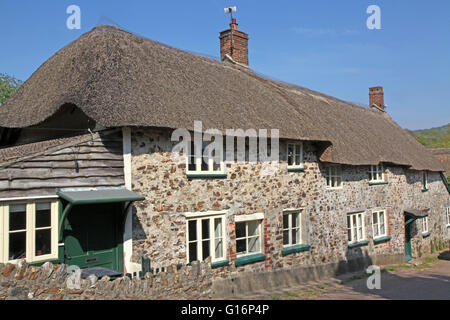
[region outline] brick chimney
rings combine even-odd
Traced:
[[[374,105],[380,109],[384,111],[385,107],[386,107],[384,103],[384,98],[383,87],[379,86],[375,87],[369,88],[369,105],[372,107]]]
[[[220,43],[221,59],[224,60],[226,55],[230,56],[234,61],[249,66],[248,55],[248,41],[249,39],[248,34],[238,30],[238,25],[234,17],[230,25],[230,29],[220,32]]]

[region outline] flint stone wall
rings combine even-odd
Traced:
[[[143,280],[136,278],[131,279],[124,277],[112,280],[105,276],[99,280],[93,275],[86,279],[81,279],[81,271],[71,274],[67,274],[67,265],[54,265],[48,262],[41,266],[29,266],[23,259],[18,264],[0,264],[0,300],[111,300],[115,299],[126,300],[188,299],[206,299],[210,298],[212,286],[210,264],[193,262],[191,266],[184,266],[179,270],[174,266],[169,267],[166,272],[162,272],[154,275],[147,273]]]
[[[185,212],[197,212],[227,210],[227,259],[231,262],[231,267],[220,267],[212,270],[214,278],[234,277],[245,273],[271,271],[332,264],[341,265],[363,257],[370,261],[382,257],[396,257],[396,262],[400,263],[404,254],[404,210],[408,208],[422,209],[430,208],[429,227],[431,234],[428,238],[422,238],[420,219],[413,224],[417,229],[412,242],[414,255],[418,255],[419,246],[422,254],[431,254],[431,242],[447,241],[450,237],[445,224],[445,206],[450,204],[450,197],[438,173],[429,173],[428,192],[422,192],[421,172],[408,170],[398,166],[386,166],[388,184],[369,186],[369,166],[342,166],[343,176],[343,185],[342,189],[330,190],[326,188],[326,166],[318,162],[316,145],[310,142],[304,142],[305,172],[288,172],[286,162],[281,160],[279,169],[274,175],[259,176],[264,164],[235,162],[227,165],[227,179],[187,179],[185,163],[173,163],[171,150],[176,143],[170,141],[172,131],[161,129],[133,128],[132,133],[132,190],[146,197],[145,201],[135,203],[133,221],[133,260],[139,263],[142,256],[150,258],[153,267],[162,267],[174,264],[186,264],[186,225]],[[264,232],[266,260],[234,268],[236,253],[234,216],[264,212]],[[283,209],[301,208],[304,226],[302,241],[312,247],[309,251],[282,256],[282,219]],[[367,245],[350,249],[347,242],[347,213],[365,210],[365,220]],[[388,234],[392,239],[376,245],[373,241],[370,209],[385,208],[388,214]],[[280,159],[285,159],[286,141],[280,141]]]

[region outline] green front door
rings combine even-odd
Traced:
[[[77,205],[73,207],[66,220],[64,226],[63,236],[64,240],[64,263],[71,265],[76,265],[81,268],[102,267],[118,271],[123,273],[123,256],[122,235],[120,234],[121,212],[121,204],[116,203],[114,204],[95,204]]]
[[[408,222],[410,223],[405,224],[405,256],[405,261],[410,261],[412,258],[411,236],[411,221]],[[405,215],[405,223],[408,219],[408,217],[409,216]]]

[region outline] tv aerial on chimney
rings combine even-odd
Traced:
[[[230,27],[231,31],[230,38],[230,52],[232,59],[234,54],[234,50],[233,31],[233,23],[235,23],[233,20],[233,12],[236,12],[237,10],[236,6],[225,7],[224,10],[225,14],[230,14],[230,22],[231,20]]]

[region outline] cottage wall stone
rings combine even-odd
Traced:
[[[288,172],[286,161],[282,160],[275,175],[262,176],[263,163],[234,162],[227,164],[227,179],[187,179],[185,163],[172,162],[171,151],[176,142],[170,142],[171,131],[162,129],[134,128],[132,132],[132,190],[146,197],[145,201],[135,203],[133,222],[133,260],[139,262],[142,256],[149,257],[154,268],[177,264],[186,264],[186,221],[184,213],[226,210],[227,241],[227,258],[232,265],[211,270],[214,278],[232,277],[247,272],[259,272],[345,262],[364,257],[369,260],[383,261],[376,257],[401,257],[404,253],[405,232],[404,227],[404,210],[408,208],[422,209],[430,208],[429,227],[431,234],[428,238],[422,238],[420,220],[414,223],[418,230],[412,241],[414,255],[432,253],[432,243],[447,243],[449,236],[445,223],[445,206],[450,203],[449,195],[438,173],[429,173],[428,192],[422,192],[421,172],[397,166],[386,166],[387,185],[369,185],[369,166],[342,166],[343,176],[343,187],[339,189],[326,189],[327,166],[318,161],[316,144],[304,141],[304,172]],[[235,267],[236,249],[234,216],[264,212],[265,261]],[[310,250],[282,256],[282,219],[283,209],[301,208],[304,227],[303,241],[310,246]],[[347,241],[347,213],[364,210],[367,245],[349,249]],[[390,241],[374,244],[372,234],[372,210],[376,208],[387,209]],[[280,159],[285,159],[286,141],[280,141]]]

